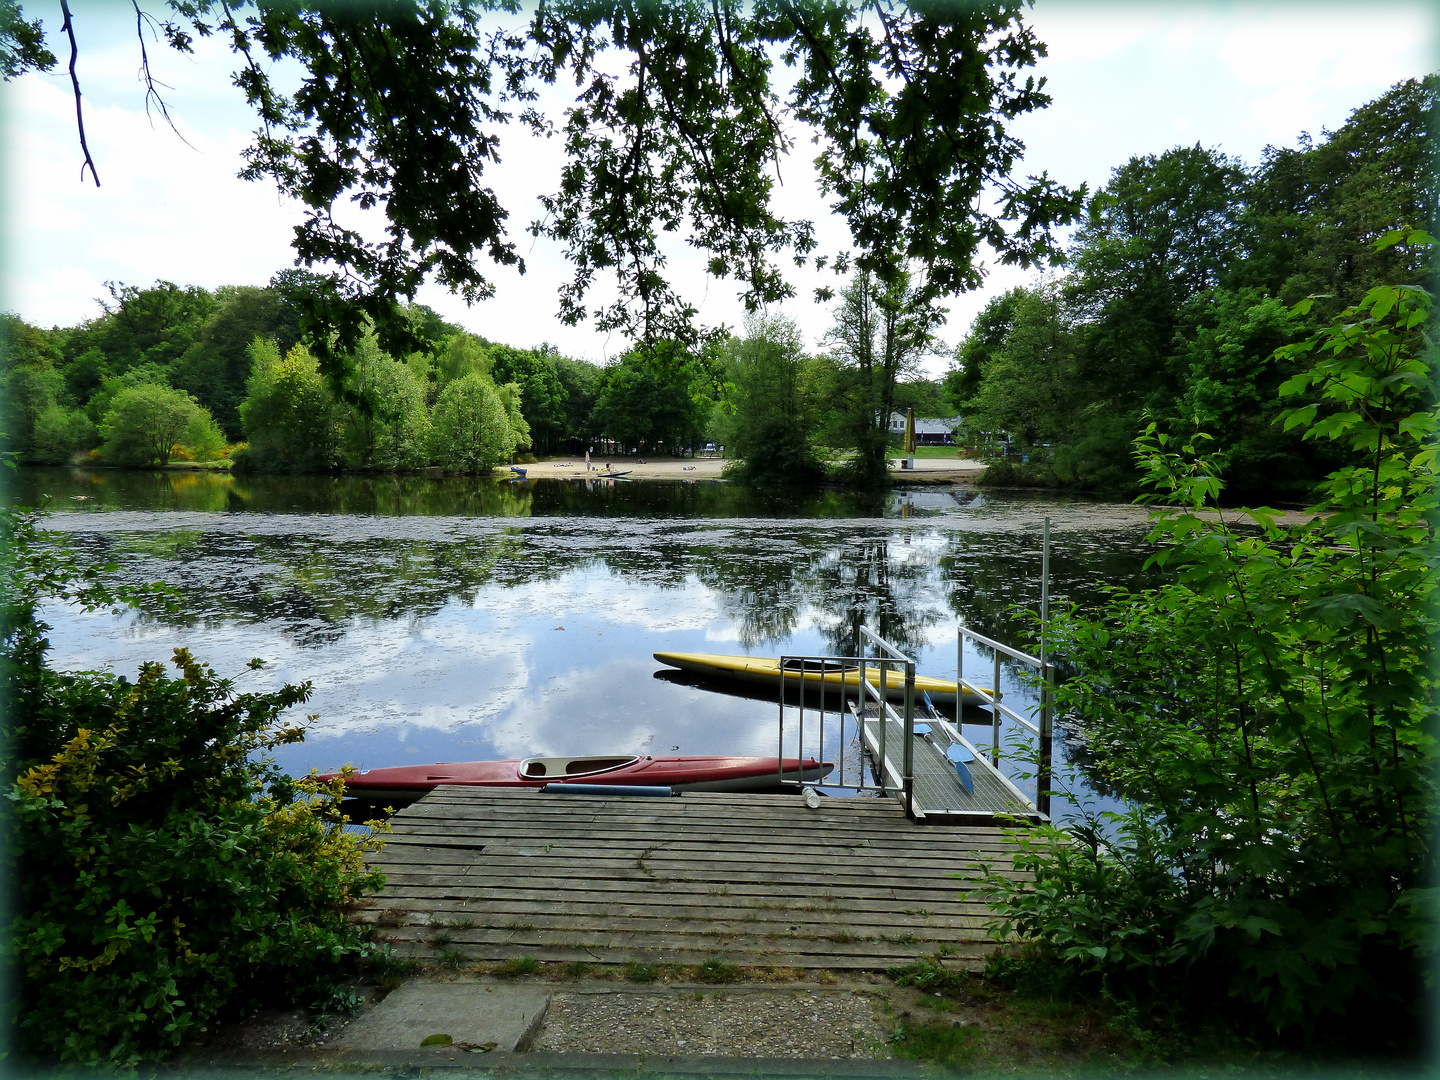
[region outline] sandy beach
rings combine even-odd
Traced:
[[[537,479],[550,478],[564,479],[605,478],[607,461],[613,474],[623,473],[631,480],[650,479],[687,480],[719,478],[728,460],[716,457],[638,459],[615,456],[608,459],[595,457],[588,472],[583,456],[546,458],[525,467],[529,477]],[[897,481],[913,480],[918,483],[947,483],[972,481],[986,467],[981,462],[965,459],[917,458],[913,471],[899,469],[899,459],[891,459],[891,472]]]

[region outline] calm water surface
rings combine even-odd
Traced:
[[[246,690],[308,680],[314,719],[306,741],[276,753],[288,771],[577,753],[775,753],[778,708],[767,692],[755,699],[692,684],[652,660],[655,650],[757,654],[852,652],[860,620],[916,655],[923,673],[954,678],[956,622],[1018,644],[1012,605],[1039,606],[1042,518],[1052,521],[1052,599],[1085,599],[1098,583],[1137,585],[1146,549],[1144,510],[1132,506],[941,488],[873,496],[835,492],[755,493],[721,482],[511,482],[457,478],[236,478],[211,474],[34,468],[19,471],[8,497],[27,506],[49,499],[48,526],[89,559],[118,562],[127,582],[168,582],[180,599],[173,611],[155,603],[120,616],[49,607],[53,664],[68,670],[104,668],[127,674],[183,645]],[[1016,671],[1005,670],[1001,687],[1023,697]],[[972,678],[991,661],[967,653]],[[244,670],[252,656],[268,662],[259,673]]]

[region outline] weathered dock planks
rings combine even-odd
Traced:
[[[814,811],[794,796],[692,794],[670,799],[544,795],[534,790],[442,787],[392,818],[392,834],[375,860],[388,884],[357,914],[403,954],[434,959],[443,949],[478,962],[529,956],[550,962],[697,964],[716,959],[740,965],[876,971],[939,952],[966,966],[979,966],[992,946],[984,930],[990,912],[973,894],[982,866],[1009,874],[1011,843],[997,828],[921,828],[908,820],[897,800],[828,798]]]

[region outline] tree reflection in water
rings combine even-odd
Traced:
[[[66,666],[128,668],[185,644],[223,673],[238,672],[252,655],[272,660],[273,678],[315,680],[316,732],[287,768],[365,759],[375,765],[412,751],[428,760],[659,748],[703,752],[773,752],[774,710],[764,703],[652,677],[654,650],[855,655],[862,623],[917,658],[927,674],[953,674],[956,622],[1024,646],[1012,607],[1039,605],[1040,521],[1053,518],[1052,598],[1084,603],[1099,584],[1140,584],[1145,513],[1134,507],[951,491],[865,495],[828,491],[778,495],[715,484],[646,483],[597,487],[554,481],[513,485],[458,477],[244,477],[22,469],[11,497],[26,503],[49,491],[56,512],[50,521],[86,559],[117,562],[129,582],[166,581],[179,602],[147,600],[139,615],[82,617],[54,610],[56,658]],[[1001,685],[1018,687],[1018,673],[1005,668]]]

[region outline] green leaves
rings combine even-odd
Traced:
[[[34,603],[48,593],[96,607],[117,598],[80,574],[68,554],[36,541],[33,516],[3,510],[9,556],[0,681],[9,724],[3,779],[9,826],[3,871],[15,894],[5,953],[14,975],[16,1048],[28,1058],[127,1067],[168,1053],[225,1009],[263,1002],[313,1000],[365,946],[346,916],[352,901],[379,884],[364,868],[363,853],[375,845],[366,835],[345,830],[338,789],[281,777],[263,752],[302,734],[281,715],[310,696],[308,684],[243,695],[182,649],[173,658],[181,677],[168,678],[160,664],[144,664],[134,681],[105,673],[57,673],[44,666],[45,627],[34,619]]]
[[[1076,984],[1212,1016],[1216,1001],[1234,1000],[1229,1019],[1291,1037],[1346,1045],[1347,1030],[1328,1026],[1331,1016],[1390,1037],[1394,1047],[1418,1046],[1419,1014],[1409,989],[1420,980],[1422,925],[1433,933],[1433,913],[1399,900],[1424,885],[1437,813],[1434,672],[1436,556],[1433,547],[1435,413],[1428,368],[1430,299],[1421,289],[1377,288],[1288,355],[1309,357],[1310,368],[1286,381],[1283,393],[1319,397],[1282,417],[1289,428],[1346,444],[1353,460],[1332,473],[1304,514],[1284,517],[1269,509],[1240,511],[1253,525],[1232,523],[1201,437],[1177,438],[1152,422],[1134,444],[1152,492],[1152,540],[1164,545],[1150,561],[1173,576],[1146,593],[1117,592],[1095,613],[1061,612],[1048,627],[1053,650],[1077,673],[1056,690],[1057,707],[1082,736],[1094,770],[1129,800],[1130,810],[1100,839],[1104,821],[1085,820],[1072,846],[1028,847],[1016,866],[1034,872],[1033,884],[994,882],[1001,930],[1028,939],[1037,962],[1060,962]],[[1144,927],[1153,944],[1138,954],[1126,945],[1125,930]]]
[[[1018,117],[1049,104],[1040,80],[1019,77],[1044,52],[1014,0],[992,0],[968,7],[714,2],[641,3],[552,0],[535,5],[526,25],[515,0],[433,0],[352,8],[170,0],[180,20],[164,28],[171,46],[188,52],[191,34],[227,38],[239,62],[235,81],[261,121],[241,175],[269,179],[306,208],[293,243],[298,263],[330,271],[298,298],[308,342],[324,373],[338,383],[368,324],[394,356],[418,345],[400,306],[430,277],[472,302],[494,294],[487,263],[525,269],[508,231],[511,212],[485,182],[509,124],[562,138],[566,156],[557,187],[542,198],[546,215],[528,228],[562,243],[575,271],[559,296],[561,317],[650,341],[668,338],[695,349],[706,337],[667,275],[671,236],[703,253],[711,276],[737,279],[751,311],[791,296],[781,260],[803,265],[817,255],[813,223],[783,216],[772,198],[792,139],[781,120],[788,115],[815,130],[820,183],[846,218],[861,266],[884,277],[913,262],[925,266],[927,298],[975,287],[983,277],[975,255],[987,243],[1005,262],[1031,267],[1056,254],[1050,228],[1078,217],[1083,194],[1042,177],[1011,178],[1025,148],[1006,129]],[[0,72],[49,64],[37,26],[0,6]],[[562,118],[541,112],[541,89],[568,85],[575,89]],[[600,274],[616,277],[620,298],[591,311],[589,299]],[[772,82],[777,57],[798,75],[786,96]],[[383,210],[378,236],[345,210]],[[281,85],[272,72],[299,67],[298,85]],[[843,268],[847,252],[818,255]]]
[[[1358,593],[1346,593],[1317,598],[1300,606],[1299,613],[1313,616],[1325,625],[1338,628],[1352,625],[1355,621],[1360,620],[1380,629],[1396,629],[1403,624],[1403,615],[1373,597]]]

